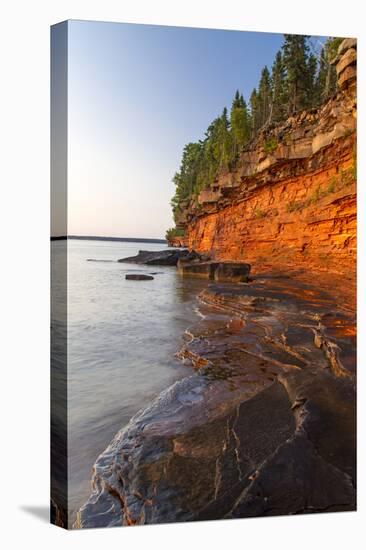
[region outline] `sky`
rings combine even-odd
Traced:
[[[179,168],[182,151],[185,144],[202,138],[210,122],[221,113],[224,106],[230,107],[236,88],[248,99],[252,90],[258,83],[263,65],[271,66],[276,52],[283,43],[283,35],[275,34],[130,24],[77,21],[69,21],[68,31],[68,234],[125,237],[164,238],[166,229],[174,225],[169,201],[174,194],[173,175]]]

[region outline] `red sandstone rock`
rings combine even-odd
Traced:
[[[347,39],[342,42],[336,59],[340,93],[319,108],[295,114],[283,124],[269,131],[263,131],[249,148],[241,153],[239,164],[233,172],[220,174],[214,187],[202,190],[198,204],[188,201],[180,203],[179,224],[185,231],[185,244],[200,253],[208,253],[217,261],[249,262],[264,266],[286,266],[286,270],[301,267],[318,270],[329,270],[342,273],[355,273],[356,244],[356,196],[355,163],[356,101],[355,91],[357,43],[355,39]],[[264,152],[264,144],[270,137],[276,147],[269,153]]]

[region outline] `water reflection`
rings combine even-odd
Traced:
[[[152,267],[116,263],[118,258],[134,255],[142,245],[133,243],[99,242],[70,240],[67,244],[68,248],[67,346],[68,368],[68,499],[70,511],[75,512],[89,495],[91,471],[96,458],[105,448],[118,430],[122,428],[139,409],[143,408],[159,393],[177,380],[191,373],[190,369],[175,358],[175,353],[182,343],[185,329],[197,319],[194,309],[196,294],[206,286],[207,282],[199,280],[189,281],[178,276],[172,267]],[[53,308],[53,328],[59,347],[65,339],[65,323],[60,327],[58,318],[66,316],[66,301],[59,300],[60,312]],[[55,272],[65,274],[64,258],[66,241],[51,243],[58,252],[54,259]],[[125,274],[133,272],[149,273],[154,271],[154,281],[125,281]],[[61,357],[64,377],[57,384],[60,395],[65,395],[65,357]],[[159,251],[163,246],[149,243],[146,248]],[[58,279],[60,286],[58,294],[65,299],[63,283]],[[66,428],[60,422],[61,433],[64,437]],[[59,370],[57,365],[53,366],[54,374]],[[86,261],[91,259],[104,261]]]

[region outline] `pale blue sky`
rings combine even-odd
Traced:
[[[264,64],[271,66],[276,52],[283,42],[283,35],[276,34],[81,21],[69,21],[69,134],[69,191],[68,234],[132,237],[164,237],[165,230],[173,225],[170,203],[174,190],[171,180],[180,163],[183,146],[188,142],[201,139],[208,125],[222,110],[224,106],[230,107],[235,90],[240,89],[246,100],[258,82]]]

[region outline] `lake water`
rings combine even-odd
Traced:
[[[182,346],[184,330],[198,318],[195,312],[196,295],[208,283],[198,280],[189,280],[181,278],[174,267],[144,266],[116,263],[117,259],[137,254],[139,249],[158,250],[165,249],[166,245],[161,244],[101,241],[68,240],[68,285],[67,318],[68,366],[67,378],[68,388],[68,450],[69,508],[73,513],[83,504],[89,495],[92,467],[97,457],[106,447],[117,431],[122,428],[137,411],[144,407],[161,391],[179,379],[190,374],[190,368],[181,364],[173,355]],[[64,241],[54,241],[52,259],[55,285],[57,283],[58,251],[67,245]],[[126,281],[125,274],[137,272],[149,274],[156,271],[153,281]],[[102,262],[90,262],[86,259],[107,260]]]

